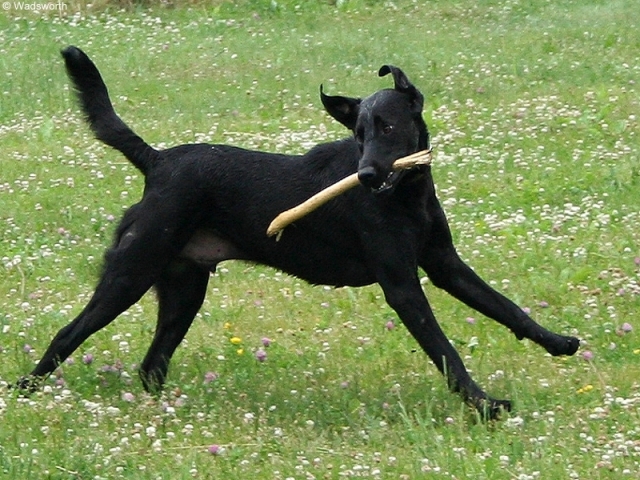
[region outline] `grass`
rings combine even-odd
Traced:
[[[580,336],[584,344],[575,358],[551,358],[530,342],[522,342],[425,282],[425,289],[440,321],[476,378],[492,395],[514,399],[515,411],[497,423],[484,424],[454,396],[385,303],[377,287],[335,290],[312,286],[264,267],[228,262],[213,276],[206,304],[173,361],[166,393],[159,399],[145,395],[134,373],[154,330],[155,303],[150,295],[84,344],[39,393],[25,400],[7,389],[0,392],[0,468],[7,478],[91,479],[96,478],[253,478],[276,479],[345,478],[603,479],[636,478],[640,472],[640,345],[636,318],[640,305],[638,79],[640,60],[640,14],[633,0],[494,1],[380,2],[362,0],[321,2],[283,0],[178,4],[170,8],[69,3],[66,13],[38,14],[13,7],[0,19],[0,206],[0,350],[0,380],[7,385],[32,368],[54,334],[77,314],[89,297],[118,216],[140,196],[142,178],[122,157],[93,141],[72,100],[58,50],[72,43],[86,49],[102,70],[119,113],[147,140],[160,147],[202,140],[292,153],[347,134],[321,110],[317,87],[323,82],[328,94],[364,95],[390,83],[374,74],[384,62],[399,65],[426,95],[425,117],[434,136],[436,182],[461,254],[480,274],[551,329]],[[255,358],[259,349],[267,354],[263,363]]]

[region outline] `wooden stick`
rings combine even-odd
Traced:
[[[267,236],[277,235],[276,241],[279,239],[285,227],[315,210],[332,199],[352,188],[359,184],[356,172],[319,192],[297,206],[281,213],[272,221],[267,230]],[[392,167],[395,171],[411,168],[417,165],[430,165],[432,161],[432,150],[423,150],[395,161]]]

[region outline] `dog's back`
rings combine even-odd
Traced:
[[[62,51],[68,73],[73,83],[80,105],[93,132],[98,139],[123,153],[145,176],[147,193],[162,192],[164,205],[178,206],[193,213],[189,230],[211,240],[211,233],[227,242],[236,257],[267,264],[300,277],[315,284],[358,285],[371,283],[375,280],[364,267],[355,231],[346,231],[343,225],[355,225],[344,218],[354,213],[357,204],[366,212],[371,197],[359,189],[344,196],[341,202],[334,202],[310,219],[302,219],[277,243],[265,235],[268,224],[278,214],[306,200],[310,192],[315,193],[356,171],[359,151],[353,138],[316,146],[304,155],[296,156],[261,152],[223,145],[195,144],[183,145],[159,151],[150,146],[118,117],[111,103],[106,86],[97,68],[85,53],[75,47],[69,47]],[[213,265],[222,258],[222,253],[200,258],[196,260]],[[130,230],[123,227],[116,235],[117,239],[125,237]],[[194,249],[184,247],[187,254]],[[133,218],[136,208],[128,215]]]

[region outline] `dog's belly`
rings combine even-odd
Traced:
[[[337,287],[351,286],[352,287],[359,287],[372,284],[376,282],[375,277],[370,274],[360,263],[348,261],[343,261],[335,264],[335,269],[328,269],[318,270],[311,272],[297,272],[293,270],[288,272],[315,285],[327,285]]]
[[[272,257],[269,262],[264,262],[278,269],[307,281],[311,284],[337,286],[335,287],[350,286],[357,287],[371,284],[376,281],[375,277],[359,256],[353,255],[336,248],[332,245],[322,242],[315,243],[307,242],[300,242],[300,248],[285,248]]]
[[[196,232],[178,256],[188,259],[206,267],[211,271],[215,271],[217,264],[226,260],[240,260],[251,261],[267,265],[298,277],[312,284],[332,285],[337,287],[348,286],[362,286],[374,283],[375,279],[362,263],[355,258],[342,255],[336,256],[331,254],[331,250],[327,249],[321,259],[315,259],[311,257],[303,250],[289,250],[287,256],[277,255],[257,258],[247,254],[230,241],[223,238],[211,230],[201,229]]]
[[[199,264],[204,265],[213,271],[217,264],[225,260],[233,259],[250,260],[249,256],[245,254],[232,243],[209,230],[197,230],[180,254],[180,257],[189,259]]]

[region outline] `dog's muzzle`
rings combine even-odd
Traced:
[[[358,179],[360,183],[364,186],[369,188],[374,189],[381,185],[376,185],[377,176],[378,176],[376,169],[372,166],[368,166],[362,168],[358,170]]]

